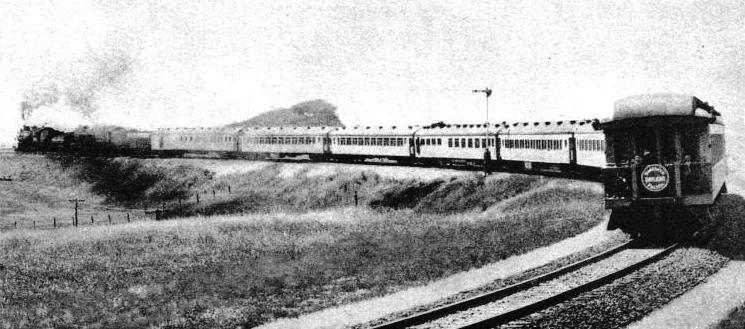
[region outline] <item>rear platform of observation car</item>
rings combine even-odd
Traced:
[[[606,208],[613,209],[659,205],[700,206],[711,205],[724,187],[727,172],[724,148],[724,125],[719,113],[706,103],[691,95],[671,94],[653,94],[633,96],[615,102],[614,115],[598,124],[606,136],[606,155],[607,167],[603,169]]]

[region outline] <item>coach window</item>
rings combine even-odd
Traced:
[[[398,138],[397,145],[399,146],[403,146],[404,144],[404,138]]]
[[[477,138],[476,137],[474,147],[476,148],[480,148],[480,140]]]
[[[455,141],[454,146],[454,147],[458,148],[456,147],[460,147],[460,140],[459,138],[455,138],[454,141]]]
[[[453,147],[453,140],[452,138],[448,138],[448,144],[447,142],[448,147]]]
[[[439,138],[437,140],[437,145],[442,145],[442,140],[443,139]]]

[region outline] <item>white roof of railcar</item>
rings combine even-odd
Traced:
[[[518,122],[509,124],[505,123],[501,124],[499,132],[500,135],[523,135],[527,134],[531,135],[554,134],[567,134],[572,133],[579,134],[596,132],[592,124],[597,122],[597,120],[586,119],[582,120],[548,121],[524,122]]]
[[[303,127],[244,127],[242,133],[245,136],[291,136],[324,135],[330,131],[331,131],[340,127],[310,127],[307,126]]]
[[[602,121],[602,124],[629,119],[640,119],[654,117],[667,117],[671,116],[680,117],[696,117],[719,120],[721,115],[712,107],[708,103],[704,102],[692,95],[668,93],[657,93],[655,94],[646,94],[630,96],[622,99],[615,102],[613,116]]]
[[[582,120],[550,121],[504,123],[496,124],[490,124],[488,129],[490,134],[511,135],[527,135],[562,134],[576,133],[574,134],[592,133],[596,132],[592,124],[598,121],[586,119]],[[441,124],[435,126],[425,127],[417,133],[417,135],[426,136],[435,136],[439,135],[443,136],[454,135],[482,135],[486,133],[486,128],[484,124]]]
[[[424,127],[416,133],[417,135],[424,136],[444,136],[467,135],[485,135],[487,129],[485,124],[447,124],[441,123],[430,126]],[[490,124],[488,129],[490,134],[495,134],[498,130],[497,125]]]
[[[365,136],[369,135],[392,136],[390,135],[399,136],[410,136],[415,132],[420,129],[420,126],[355,126],[353,127],[344,127],[330,133],[333,136]]]
[[[235,128],[213,127],[177,127],[175,128],[158,128],[157,133],[165,133],[196,134],[203,134],[226,133],[237,133],[244,128]]]

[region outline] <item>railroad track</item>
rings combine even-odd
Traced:
[[[631,241],[610,250],[543,275],[503,288],[467,299],[373,327],[375,329],[408,328],[490,328],[509,323],[573,298],[581,294],[610,283],[664,257],[679,247],[678,244],[659,249],[633,249],[639,244],[635,241]]]

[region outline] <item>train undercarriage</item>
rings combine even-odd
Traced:
[[[667,204],[637,205],[630,207],[617,208],[612,210],[608,224],[608,230],[620,229],[634,238],[640,238],[644,240],[665,242],[676,241],[688,241],[701,244],[707,242],[714,233],[713,231],[720,222],[722,211],[721,195],[727,192],[725,185],[712,204],[708,205],[694,205],[684,206],[673,203]]]

